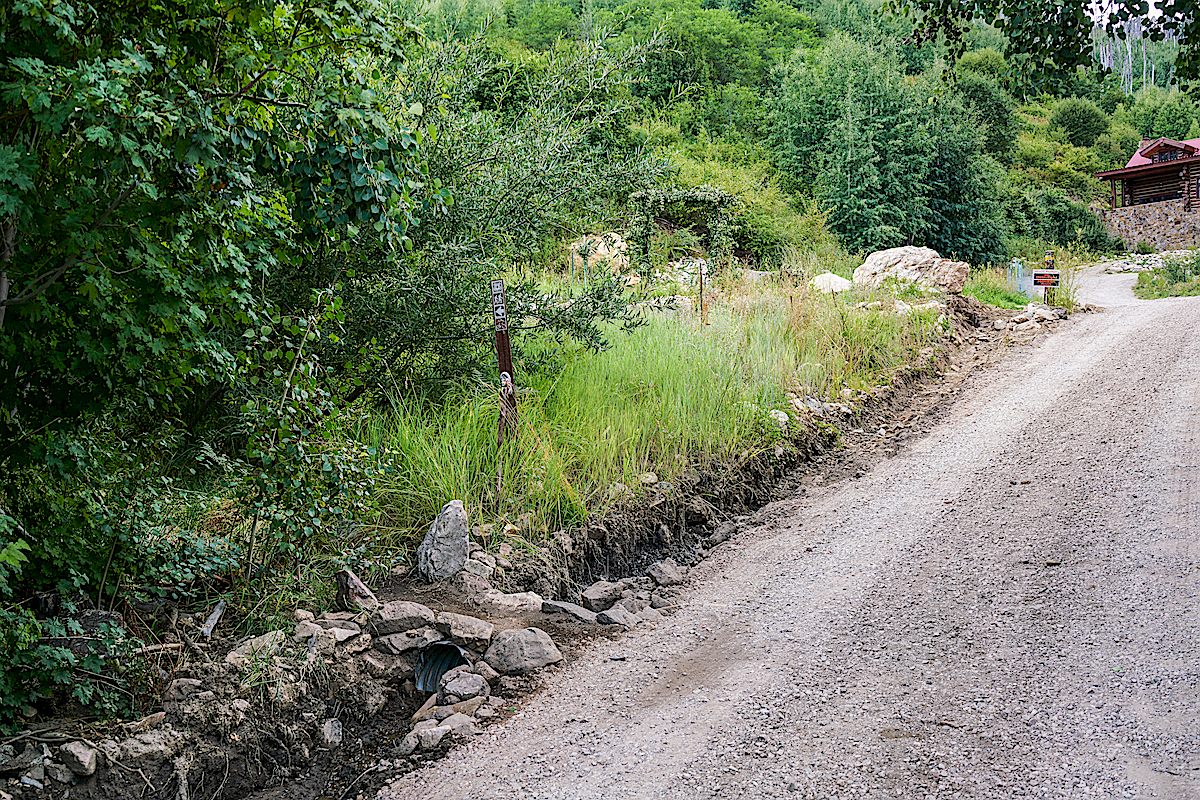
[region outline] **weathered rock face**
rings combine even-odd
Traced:
[[[854,272],[853,281],[855,285],[874,289],[890,278],[903,282],[912,282],[924,287],[956,294],[961,292],[967,278],[968,267],[966,263],[943,258],[931,248],[907,246],[872,253]]]
[[[817,291],[829,294],[835,294],[850,290],[854,284],[850,281],[833,273],[826,272],[814,277],[809,283],[810,287]]]
[[[469,554],[469,524],[466,512],[461,501],[455,500],[446,504],[432,524],[417,553],[417,570],[426,580],[433,581],[450,578],[464,568]]]
[[[570,265],[576,270],[592,272],[605,267],[615,273],[623,273],[629,268],[628,244],[620,235],[614,232],[585,235],[570,245]]]
[[[523,674],[561,661],[563,656],[549,635],[541,629],[532,627],[518,630],[507,630],[496,633],[483,659],[498,672],[504,675]]]

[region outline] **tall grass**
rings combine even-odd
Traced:
[[[935,337],[938,324],[932,311],[906,314],[853,308],[853,299],[812,296],[793,290],[758,288],[722,298],[704,327],[692,313],[655,313],[642,328],[617,336],[605,352],[571,351],[554,369],[524,376],[519,402],[520,434],[499,448],[496,441],[497,401],[491,392],[465,393],[432,406],[405,402],[369,425],[368,437],[397,455],[398,469],[381,484],[382,525],[400,543],[411,544],[448,499],[462,499],[477,522],[522,522],[527,538],[581,523],[622,497],[643,490],[641,476],[649,472],[669,482],[688,469],[703,471],[760,453],[785,436],[767,412],[779,408],[795,417],[787,393],[836,398],[844,386],[862,390],[888,380],[889,373]]]
[[[1004,309],[1020,309],[1025,307],[1031,300],[1011,286],[1004,271],[999,269],[978,269],[972,271],[963,289],[963,293],[984,303]]]

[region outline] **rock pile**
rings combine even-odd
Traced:
[[[1102,264],[1104,272],[1108,274],[1137,273],[1162,268],[1166,258],[1191,256],[1193,251],[1185,250],[1178,250],[1152,254],[1127,254],[1120,259]]]
[[[1001,331],[1032,332],[1040,331],[1044,326],[1051,325],[1067,318],[1067,313],[1065,309],[1058,307],[1052,307],[1042,304],[1030,303],[1025,310],[1007,320],[1001,319],[993,321],[994,328]]]

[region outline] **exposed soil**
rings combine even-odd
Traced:
[[[662,622],[589,647],[504,725],[494,725],[440,761],[398,778],[378,798],[559,798],[906,797],[1200,798],[1200,482],[1200,338],[1195,334],[1200,298],[1136,302],[1128,294],[1129,276],[1088,276],[1084,297],[1110,306],[963,380],[957,401],[944,402],[953,385],[916,391],[934,412],[898,425],[861,426],[845,455],[821,458],[795,482],[791,495],[762,509],[741,532],[693,569],[677,613]]]

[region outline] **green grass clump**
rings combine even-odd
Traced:
[[[691,313],[655,313],[642,328],[614,336],[611,348],[602,352],[571,351],[553,368],[523,377],[519,399],[520,435],[497,447],[497,398],[491,391],[466,392],[435,404],[404,401],[369,425],[368,438],[395,453],[397,469],[380,481],[381,526],[401,549],[412,545],[447,499],[462,498],[475,522],[515,522],[524,517],[523,535],[530,538],[578,524],[641,488],[640,475],[649,472],[670,481],[686,470],[706,470],[737,463],[778,444],[785,436],[767,413],[776,408],[794,415],[787,393],[836,398],[843,387],[865,389],[888,381],[891,372],[937,336],[940,325],[933,310],[905,314],[856,308],[845,298],[818,296],[776,288],[763,288],[725,299],[710,312],[710,325],[703,327]]]
[[[1031,301],[1025,295],[1011,288],[1003,271],[998,269],[983,269],[972,271],[963,289],[964,294],[989,305],[1005,309],[1022,309]]]
[[[1194,251],[1186,255],[1164,258],[1164,267],[1140,273],[1134,289],[1135,295],[1143,299],[1159,299],[1168,297],[1191,296],[1200,296],[1200,259]]]

